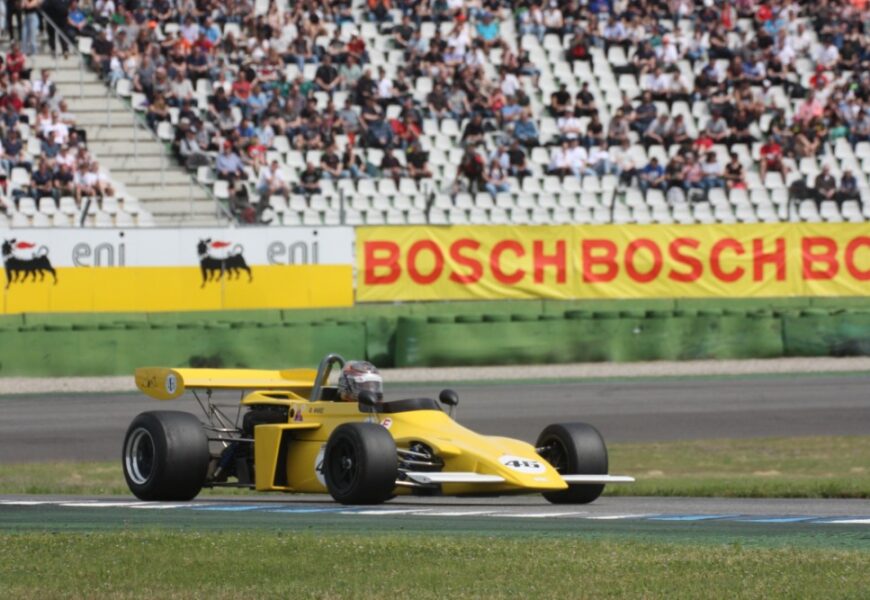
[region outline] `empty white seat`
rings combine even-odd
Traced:
[[[40,212],[35,212],[31,220],[31,226],[36,227],[43,228],[52,226],[52,220],[50,216]]]
[[[843,221],[843,219],[838,206],[836,202],[828,200],[822,202],[819,212],[821,218],[829,222],[838,223]]]
[[[127,228],[134,227],[136,224],[134,219],[132,215],[124,211],[118,211],[115,215],[115,226],[121,228]]]
[[[798,215],[801,220],[809,222],[819,222],[821,219],[815,202],[811,200],[802,200],[798,206]]]
[[[113,215],[118,212],[119,208],[119,203],[117,198],[113,197],[104,197],[101,201],[101,207],[102,211],[110,215]]]
[[[18,212],[26,216],[31,217],[37,212],[37,208],[35,200],[33,198],[25,196],[19,199],[18,208]]]
[[[753,207],[749,203],[745,204],[740,204],[735,206],[735,216],[740,222],[747,223],[754,223],[758,222],[758,218]]]
[[[58,212],[58,208],[54,198],[50,197],[40,197],[38,208],[40,213],[47,215],[52,215]]]
[[[98,228],[110,228],[114,226],[114,220],[111,214],[101,211],[97,211],[94,217],[94,226]]]

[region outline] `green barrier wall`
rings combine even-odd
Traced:
[[[396,366],[514,364],[612,361],[618,362],[634,361],[770,357],[783,356],[782,323],[774,314],[714,315],[678,316],[674,314],[650,313],[569,311],[564,318],[551,319],[494,321],[481,319],[477,323],[472,316],[459,316],[452,322],[415,318],[399,318],[396,336]]]
[[[314,367],[327,352],[339,352],[346,356],[363,356],[365,352],[365,326],[360,323],[267,324],[263,326],[249,323],[187,323],[181,326],[167,324],[139,326],[132,324],[109,326],[80,325],[76,326],[46,325],[0,330],[0,375],[44,375],[63,376],[117,374],[131,374],[136,367],[145,366],[246,367],[266,368]]]
[[[845,356],[870,355],[870,310],[830,310],[816,308],[783,314],[784,346],[785,354],[789,356]]]
[[[44,315],[17,315],[0,318],[0,375],[83,375],[130,374],[136,366],[313,367],[327,352],[338,352],[348,357],[365,357],[380,366],[464,365],[577,362],[746,358],[785,356],[870,355],[870,299],[771,299],[739,300],[548,301],[460,302],[365,305],[347,309],[235,311],[199,313]]]

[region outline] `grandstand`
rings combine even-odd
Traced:
[[[7,173],[0,227],[193,225],[238,222],[276,225],[661,223],[862,222],[870,217],[870,87],[865,2],[640,2],[461,2],[236,0],[210,5],[210,12],[179,13],[172,2],[158,2],[130,11],[110,0],[99,0],[92,6],[74,6],[65,21],[48,10],[74,42],[70,59],[50,58],[45,44],[25,60],[32,83],[22,85],[13,72],[20,60],[13,52],[5,62],[6,110],[20,113],[4,120],[4,165]],[[66,128],[84,130],[90,157],[75,162],[79,171],[68,195],[36,183],[39,160],[47,156],[51,170],[60,168],[41,117],[43,103],[56,110],[58,98],[44,96],[41,69],[45,68],[78,120]],[[21,154],[12,157],[16,144],[12,129],[26,140]],[[97,182],[82,169],[99,162]],[[8,99],[24,92],[22,107]]]

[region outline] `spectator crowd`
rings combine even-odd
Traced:
[[[286,2],[241,0],[92,2],[55,2],[45,11],[71,37],[91,37],[90,61],[111,86],[123,80],[140,96],[150,126],[172,123],[172,151],[188,168],[213,167],[217,178],[227,182],[238,214],[250,220],[265,207],[269,197],[320,194],[324,182],[370,178],[426,180],[438,174],[430,163],[433,151],[450,157],[450,182],[435,182],[449,192],[518,192],[526,177],[550,175],[562,178],[615,177],[622,188],[659,189],[674,203],[706,200],[712,190],[746,189],[756,174],[764,186],[790,186],[794,196],[841,202],[860,199],[864,173],[839,168],[833,149],[870,141],[870,51],[865,30],[869,15],[866,0],[703,0],[521,0],[367,0],[362,12],[347,0]],[[49,81],[24,77],[26,58],[16,43],[5,61],[3,79],[3,170],[22,168],[35,173],[28,194],[85,196],[112,193]],[[34,165],[17,132],[25,123],[42,146]],[[570,73],[556,70],[557,83],[542,70],[541,57],[567,63]],[[606,56],[616,85],[603,89],[598,56]],[[23,0],[25,54],[30,49],[28,0]],[[385,47],[373,47],[364,27],[390,39]],[[290,150],[306,153],[307,161],[288,166],[284,158]],[[436,147],[434,133],[452,136],[452,147]]]

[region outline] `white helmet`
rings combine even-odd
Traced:
[[[374,393],[378,401],[383,400],[383,380],[375,366],[367,361],[348,361],[343,368],[338,381],[338,391],[340,398],[344,401],[358,401],[360,392],[367,391]]]

